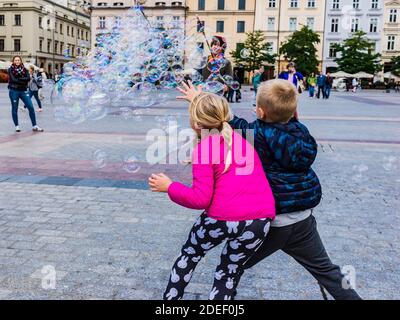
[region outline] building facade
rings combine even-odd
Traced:
[[[325,10],[326,0],[256,0],[255,21],[254,29],[263,31],[266,37],[267,42],[271,43],[272,52],[278,54],[279,58],[275,67],[275,72],[282,71],[285,67],[284,58],[279,55],[279,48],[294,32],[299,30],[305,25],[316,32],[320,35],[321,41],[317,48],[318,50],[318,56],[322,65],[322,53],[324,49],[324,42],[323,44],[325,21]]]
[[[110,33],[113,27],[129,9],[135,6],[136,0],[93,0],[91,10],[92,12],[91,17],[92,33],[91,31],[92,48],[94,48],[102,35]],[[179,0],[148,0],[143,2],[143,11],[152,26],[159,27],[161,28],[167,24],[173,22],[185,22],[186,14],[186,0],[177,1]]]
[[[336,71],[337,65],[333,60],[338,56],[333,47],[334,44],[343,42],[347,38],[351,37],[354,32],[363,31],[367,33],[367,38],[375,43],[375,52],[382,53],[382,34],[384,26],[384,0],[327,0],[326,21],[324,58],[323,71]]]
[[[208,38],[214,35],[225,37],[227,44],[226,54],[228,58],[231,51],[241,47],[246,39],[246,32],[251,32],[254,30],[255,12],[255,4],[256,0],[187,0],[188,11],[187,12],[187,36],[193,36],[197,31],[196,24],[197,16],[203,25]],[[199,37],[200,42],[205,41]]]
[[[400,55],[400,0],[385,0],[384,3],[383,31],[382,34],[382,60],[384,64],[384,72],[388,72],[391,71],[391,65],[390,61],[392,57]]]
[[[88,8],[88,3],[82,1],[78,2],[35,0],[21,0],[17,1],[9,0],[0,0],[0,59],[6,61],[10,60],[12,56],[17,55],[22,56],[23,60],[34,64],[43,68],[52,76],[56,73],[60,73],[64,64],[90,48],[90,20]]]

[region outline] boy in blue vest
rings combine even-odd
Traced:
[[[321,185],[317,176],[311,167],[317,155],[317,143],[311,135],[305,125],[299,122],[296,116],[298,93],[295,87],[285,80],[271,80],[260,85],[257,96],[257,121],[250,123],[235,116],[229,124],[235,129],[241,129],[244,135],[246,130],[254,130],[254,146],[258,153],[263,164],[264,170],[272,188],[276,203],[277,217],[271,224],[271,229],[267,239],[254,256],[243,265],[245,269],[250,268],[278,250],[282,250],[293,258],[311,273],[314,278],[336,299],[343,300],[356,300],[361,299],[354,289],[349,288],[347,281],[338,266],[332,263],[325,249],[317,230],[316,221],[312,214],[314,209],[320,202],[322,195]]]

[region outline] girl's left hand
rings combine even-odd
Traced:
[[[184,82],[182,82],[182,88],[178,87],[177,89],[184,95],[182,96],[178,96],[177,99],[181,100],[185,100],[189,102],[192,102],[195,97],[202,92],[202,88],[200,85],[197,90],[193,85],[191,81],[188,81],[187,84]]]
[[[168,188],[172,184],[172,180],[169,177],[162,173],[158,174],[152,174],[149,178],[149,184],[151,191],[156,192],[168,192]]]

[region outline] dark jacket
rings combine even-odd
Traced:
[[[26,75],[17,77],[11,72],[11,66],[8,70],[8,78],[9,76],[8,83],[8,89],[20,91],[26,91],[30,80],[30,75],[28,71],[26,71]]]
[[[275,197],[277,214],[288,213],[306,210],[316,207],[321,202],[322,192],[320,183],[316,174],[311,167],[317,155],[317,144],[314,138],[310,134],[307,128],[297,120],[293,119],[286,124],[270,123],[258,120],[249,124],[246,120],[235,117],[229,124],[235,129],[242,129],[242,133],[244,137],[247,129],[254,129],[254,146],[262,162],[263,167]]]
[[[317,85],[320,87],[324,87],[326,84],[326,76],[324,75],[319,75],[317,78]]]
[[[327,76],[326,79],[326,86],[328,87],[332,87],[333,85],[333,77],[329,76]]]

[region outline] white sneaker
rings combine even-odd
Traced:
[[[15,129],[16,132],[21,132],[20,127],[18,126],[16,126]]]
[[[23,111],[27,110],[22,106],[21,107],[20,105],[19,110]]]
[[[41,128],[37,126],[35,126],[31,129],[35,132],[42,132],[45,131]]]

